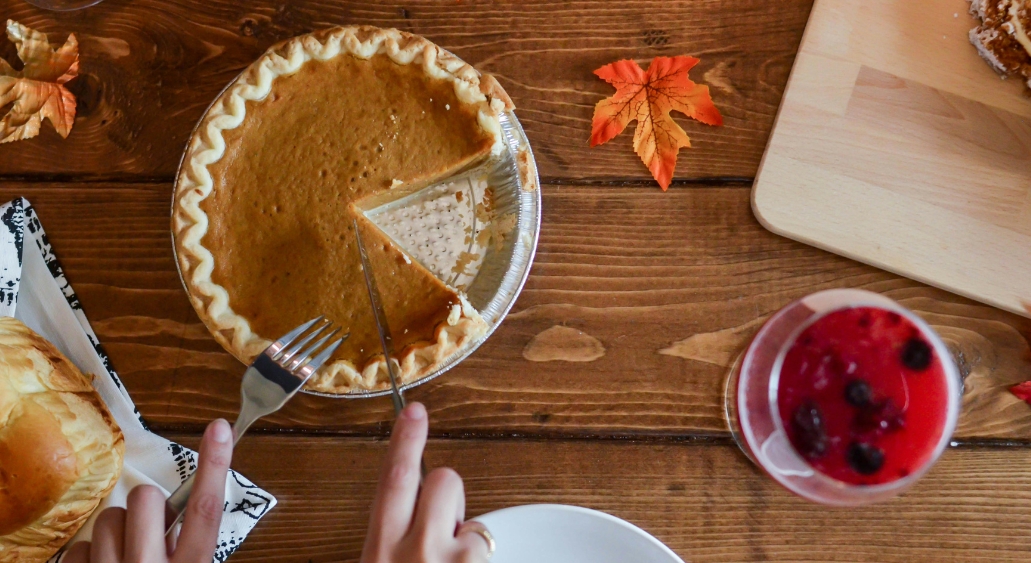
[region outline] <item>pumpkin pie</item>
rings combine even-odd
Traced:
[[[193,307],[218,341],[242,362],[249,362],[274,339],[308,319],[322,314],[350,332],[350,336],[308,385],[310,389],[331,393],[381,389],[389,384],[364,281],[351,220],[356,219],[369,254],[393,336],[401,381],[412,381],[435,370],[444,359],[487,333],[487,325],[461,293],[437,278],[367,218],[364,210],[398,199],[472,167],[503,151],[499,115],[513,106],[497,82],[422,37],[392,29],[341,27],[296,37],[271,48],[222,93],[201,121],[186,151],[175,191],[172,226],[177,257]]]

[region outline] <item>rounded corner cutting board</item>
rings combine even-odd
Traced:
[[[771,231],[1023,315],[1031,301],[1031,102],[1019,80],[1001,80],[970,45],[967,32],[977,24],[965,0],[816,0],[752,194],[753,209],[760,222]]]

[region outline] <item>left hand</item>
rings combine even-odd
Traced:
[[[103,511],[95,521],[92,542],[77,542],[69,550],[61,563],[211,563],[216,546],[223,510],[226,478],[232,455],[232,431],[227,421],[219,419],[209,424],[201,443],[196,482],[187,506],[179,538],[165,543],[165,495],[156,487],[144,485],[134,488],[128,496],[126,508],[111,507]]]

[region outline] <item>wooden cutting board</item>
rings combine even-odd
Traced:
[[[1024,304],[1031,303],[1031,101],[1018,80],[1000,80],[970,45],[967,32],[976,25],[966,0],[816,0],[752,194],[753,209],[759,221],[771,231],[1027,316]]]

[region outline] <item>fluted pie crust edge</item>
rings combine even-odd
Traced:
[[[248,320],[233,311],[226,289],[213,281],[214,256],[201,242],[208,230],[209,218],[199,205],[216,189],[208,167],[223,157],[226,147],[222,132],[239,126],[247,117],[246,103],[265,100],[276,78],[294,73],[311,60],[325,61],[345,53],[363,59],[384,55],[400,65],[418,64],[429,77],[451,82],[459,101],[476,108],[479,126],[494,138],[492,152],[497,155],[505,148],[498,115],[513,108],[511,100],[493,77],[481,74],[462,60],[424,38],[394,29],[383,29],[365,26],[353,26],[328,29],[290,39],[272,47],[240,75],[216,100],[199,123],[185,152],[174,192],[172,230],[178,265],[192,305],[218,342],[242,362],[249,363],[272,342],[253,332]],[[453,305],[446,320],[436,327],[433,340],[413,344],[400,351],[395,359],[401,382],[407,383],[430,374],[448,357],[487,333],[488,325],[459,292],[460,303]],[[347,360],[338,359],[324,366],[307,384],[307,389],[334,394],[385,389],[389,386],[383,356],[379,354],[360,367]]]

